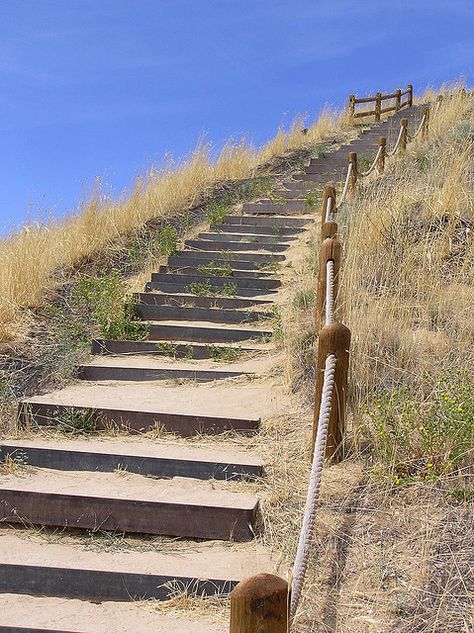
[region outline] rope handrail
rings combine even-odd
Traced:
[[[290,608],[290,618],[294,618],[300,599],[308,565],[311,545],[314,535],[314,528],[323,467],[325,457],[325,453],[335,380],[336,362],[336,354],[329,354],[326,359],[321,404],[319,415],[316,440],[307,495],[302,528],[300,533],[293,571]]]
[[[380,146],[377,153],[370,168],[364,172],[358,172],[358,176],[361,177],[366,177],[372,173],[376,167],[378,163],[380,156],[384,147]]]
[[[336,212],[340,208],[345,201],[349,187],[350,182],[353,168],[353,164],[350,162],[348,166],[348,168],[344,185],[343,190],[338,203],[336,207],[335,206]]]
[[[325,325],[329,325],[334,323],[334,301],[335,297],[334,280],[335,277],[334,272],[334,260],[328,260],[326,264],[326,288],[325,311]]]
[[[332,218],[333,214],[333,201],[332,197],[328,197],[326,206],[325,221],[325,222],[329,222]]]
[[[409,134],[407,129],[407,136],[410,141],[414,139],[420,134],[423,129],[427,116],[426,113],[424,113],[418,128],[414,134]]]
[[[392,150],[388,151],[386,151],[386,156],[389,157],[394,156],[397,151],[399,147],[403,134],[404,127],[400,125],[400,129],[398,137],[396,142],[395,145]]]

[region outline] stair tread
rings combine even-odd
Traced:
[[[0,609],[2,613],[0,624],[0,631],[5,627],[19,629],[26,633],[32,630],[39,630],[75,633],[135,633],[192,633],[198,631],[205,633],[226,633],[228,627],[196,618],[190,619],[157,613],[152,605],[115,602],[104,602],[97,604],[85,601],[52,597],[41,597],[18,594],[0,594]]]

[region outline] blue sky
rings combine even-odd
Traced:
[[[167,151],[179,158],[191,150],[202,133],[218,147],[228,137],[246,136],[258,144],[264,141],[296,113],[316,114],[327,102],[341,107],[349,94],[391,90],[411,82],[417,90],[462,76],[472,84],[474,52],[474,3],[470,0],[458,1],[334,0],[0,0],[0,227],[10,227],[42,214],[59,215],[73,208],[99,175],[118,193],[152,162],[159,163]]]

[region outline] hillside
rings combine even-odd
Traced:
[[[178,170],[150,175],[128,199],[114,203],[92,200],[76,217],[49,228],[33,228],[6,241],[3,302],[4,344],[1,490],[0,571],[2,626],[93,632],[143,630],[222,633],[229,630],[229,589],[246,576],[268,571],[290,580],[304,511],[310,469],[319,320],[316,303],[321,235],[321,207],[326,215],[324,186],[334,181],[340,206],[333,210],[343,251],[333,318],[351,328],[348,416],[341,460],[325,464],[308,569],[292,631],[454,633],[473,630],[474,548],[472,525],[474,425],[474,280],[472,228],[474,220],[473,97],[451,88],[441,95],[427,93],[419,101],[430,106],[429,127],[377,170],[361,178],[340,204],[348,152],[356,152],[361,172],[373,162],[382,135],[393,148],[405,117],[411,134],[423,120],[422,105],[412,106],[361,130],[344,117],[321,120],[302,135],[299,124],[258,153],[244,147],[227,149],[214,167],[199,152]]]

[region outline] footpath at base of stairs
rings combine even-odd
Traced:
[[[21,465],[0,476],[0,632],[130,633],[143,631],[187,633],[196,630],[216,633],[228,630],[228,626],[166,615],[139,601],[167,599],[179,588],[200,595],[226,595],[243,577],[264,571],[285,574],[277,565],[277,556],[258,543],[259,494],[244,491],[265,473],[265,456],[235,446],[228,431],[244,436],[258,433],[262,421],[291,412],[291,398],[283,392],[282,358],[273,341],[273,307],[286,300],[285,265],[296,259],[320,210],[308,210],[305,200],[307,191],[344,178],[349,150],[373,157],[380,136],[396,137],[399,118],[418,118],[417,106],[363,132],[351,143],[311,161],[305,169],[280,183],[277,202],[263,199],[248,204],[191,240],[149,279],[144,292],[135,294],[138,316],[150,325],[147,341],[95,340],[92,344],[92,360],[78,368],[78,380],[66,388],[21,402],[18,422],[30,431],[0,442],[0,460]],[[89,535],[134,535],[134,547],[91,547]],[[57,429],[102,429],[89,439],[66,436]],[[218,267],[225,267],[226,277],[215,273]]]

